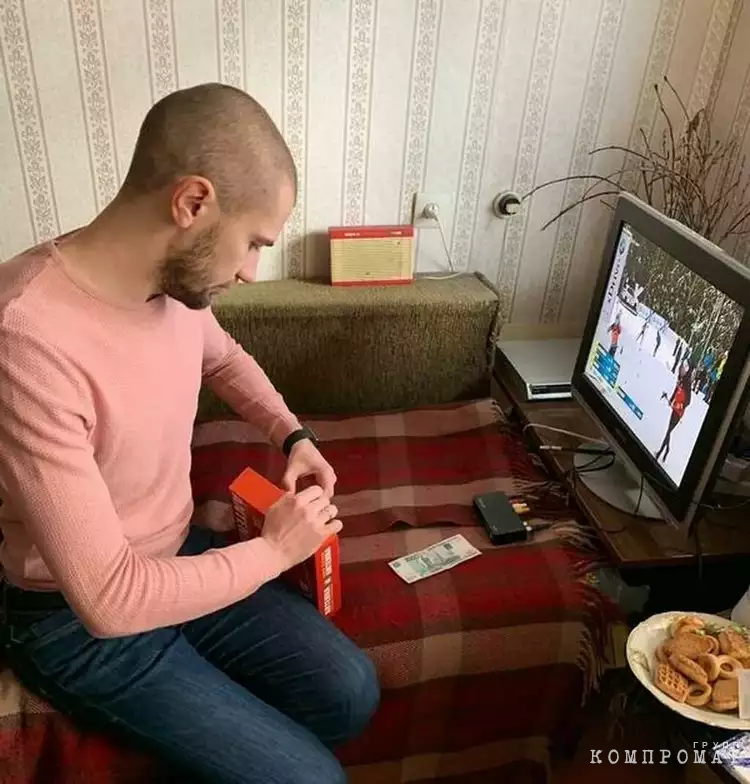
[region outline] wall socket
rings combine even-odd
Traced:
[[[422,215],[425,205],[433,203],[438,206],[439,214],[441,220],[444,226],[452,219],[453,203],[453,199],[450,194],[429,192],[417,192],[414,198],[412,216],[412,224],[415,228],[422,229],[438,229],[437,223],[434,219],[426,218]]]

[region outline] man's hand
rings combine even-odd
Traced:
[[[332,468],[312,442],[306,439],[297,442],[291,449],[286,468],[282,481],[284,488],[291,493],[296,492],[297,481],[304,477],[313,476],[318,484],[329,498],[333,496],[336,476]]]
[[[319,486],[312,486],[296,494],[286,494],[269,509],[266,515],[261,536],[280,553],[289,568],[312,555],[328,537],[339,532],[342,527],[341,521],[336,519],[338,511]]]

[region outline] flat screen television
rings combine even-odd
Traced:
[[[624,511],[689,526],[711,493],[732,436],[747,404],[750,369],[750,272],[714,244],[629,194],[618,197],[572,381],[572,394],[600,426],[613,455],[602,471],[583,467],[604,458],[581,454],[575,456],[580,478],[595,494]]]

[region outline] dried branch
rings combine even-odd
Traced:
[[[741,185],[744,168],[744,159],[739,174],[732,184],[716,197],[714,201],[709,206],[709,213],[711,224],[711,229],[720,224],[727,210],[733,206],[734,198],[732,194]],[[743,189],[743,193],[740,197],[740,202],[744,204],[747,187],[747,182]]]
[[[599,175],[573,175],[554,179],[546,182],[535,187],[523,196],[522,195],[521,201],[525,200],[541,189],[560,183],[579,180],[585,180],[594,178],[607,183],[618,189],[618,193],[621,188],[621,186],[615,181]]]
[[[661,113],[665,119],[667,124],[671,153],[671,159],[673,163],[676,157],[674,129],[670,118],[668,112],[667,112],[662,99],[661,92],[655,84],[654,89],[656,94],[659,107]],[[648,143],[646,140],[646,146],[648,149]]]
[[[669,79],[667,75],[664,75],[663,79],[664,81],[670,89],[672,93],[677,100],[683,112],[685,120],[689,123],[690,119],[686,106],[682,100],[679,94]]]
[[[556,215],[542,226],[541,228],[542,232],[557,220],[576,207],[590,200],[610,195],[619,195],[621,189],[592,194],[578,200],[562,210]],[[602,202],[607,206],[611,206],[606,204],[606,202]]]
[[[541,189],[550,185],[579,180],[589,182],[581,196],[559,211],[543,228],[547,227],[576,207],[592,199],[610,195],[632,188],[651,205],[714,242],[721,243],[731,237],[750,233],[750,181],[741,147],[742,140],[735,136],[725,141],[713,140],[710,118],[705,107],[701,107],[691,116],[686,105],[669,79],[664,77],[668,97],[675,99],[678,108],[678,120],[674,119],[665,100],[665,93],[660,85],[654,85],[659,113],[664,119],[664,128],[657,143],[640,128],[638,149],[616,144],[599,146],[590,151],[591,156],[608,151],[625,154],[625,163],[615,171],[607,174],[574,174],[537,185],[522,198],[528,198]],[[602,186],[611,187],[616,190],[598,191]],[[633,175],[637,180],[623,179],[623,175]]]
[[[737,233],[736,231],[750,216],[750,209],[748,209],[737,218],[726,230],[721,236],[717,242],[721,243],[731,235]]]

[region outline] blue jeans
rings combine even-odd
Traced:
[[[379,690],[372,661],[305,599],[276,580],[234,605],[185,624],[120,638],[104,639],[91,637],[71,609],[61,609],[28,619],[9,617],[8,650],[13,668],[26,685],[74,720],[122,732],[184,774],[179,778],[219,784],[341,784],[348,779],[331,750],[364,730],[379,702]],[[220,545],[216,534],[194,527],[179,554],[192,555]]]

